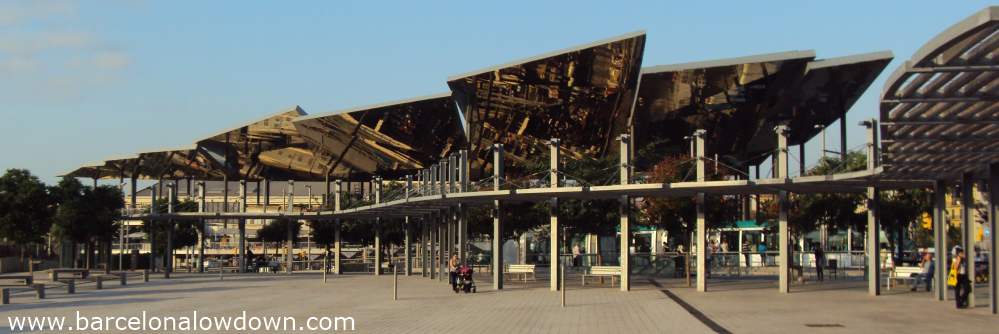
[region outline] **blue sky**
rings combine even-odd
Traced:
[[[27,168],[48,182],[80,164],[152,149],[181,146],[213,133],[299,104],[308,113],[322,113],[360,105],[447,91],[445,79],[451,75],[642,29],[648,31],[644,66],[723,58],[781,51],[814,49],[820,58],[884,50],[894,51],[896,59],[848,115],[850,147],[864,138],[857,121],[876,116],[878,94],[888,73],[932,37],[954,23],[991,4],[986,1],[604,1],[403,2],[293,1],[272,2],[222,1],[57,0],[49,1],[0,0],[0,169]],[[808,161],[817,158],[818,139],[807,145]],[[829,149],[838,147],[838,134],[828,134]]]

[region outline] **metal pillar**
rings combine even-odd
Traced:
[[[246,273],[246,262],[246,219],[239,219],[238,224],[238,234],[239,232],[238,241],[238,269],[239,273]],[[239,212],[243,213],[247,213],[247,193],[246,180],[239,180],[239,189],[240,199]]]
[[[439,265],[438,281],[443,280],[447,275],[447,266],[446,247],[445,236],[446,238],[445,221],[445,217],[440,212],[436,215],[438,250],[438,267]]]
[[[630,250],[631,238],[630,221],[631,205],[629,196],[620,196],[619,202],[620,256],[621,278],[620,291],[630,291],[630,273],[631,269],[630,260]],[[619,181],[621,185],[626,185],[630,183],[631,175],[631,151],[630,146],[631,140],[629,134],[623,134],[618,137],[620,144],[620,152]],[[653,247],[657,243],[657,239],[652,241]]]
[[[975,206],[974,193],[974,181],[972,173],[965,173],[962,175],[961,194],[961,224],[962,246],[966,255],[965,259],[970,265],[966,264],[967,268],[968,278],[971,282],[967,301],[969,308],[975,308],[975,288],[974,284],[975,270],[974,261],[976,256],[974,246],[975,246],[976,228],[973,212]]]
[[[868,293],[873,296],[880,295],[881,283],[880,234],[879,209],[880,194],[878,187],[867,187],[867,214],[868,218],[867,229],[867,246],[868,258],[867,262],[868,278]],[[878,154],[877,147],[877,121],[873,119],[860,123],[867,128],[867,170],[874,170],[877,166],[877,158]]]
[[[374,243],[375,257],[374,275],[379,277],[382,273],[381,264],[382,264],[381,243],[380,236],[381,238],[381,219],[376,216],[374,229],[375,229]],[[376,176],[372,180],[374,204],[381,204],[382,182],[381,178]]]
[[[948,225],[946,218],[946,183],[938,179],[935,183],[933,198],[933,223],[934,245],[935,252],[934,256],[935,268],[933,284],[936,299],[942,301],[947,299],[947,288],[946,284],[948,267],[946,251],[947,247],[946,232]]]
[[[334,232],[334,273],[338,275],[342,274],[341,263],[341,246],[342,242],[341,238],[342,222],[340,218],[336,218],[335,222],[336,226]],[[341,208],[342,186],[341,180],[337,180],[334,182],[333,203],[334,212],[340,212]]]
[[[504,277],[503,272],[504,268],[503,259],[503,235],[502,216],[503,212],[500,200],[494,200],[492,243],[492,268],[493,288],[496,290],[502,290]],[[504,177],[504,153],[502,144],[493,144],[493,190],[500,191]]]
[[[404,219],[405,228],[404,245],[404,276],[410,276],[412,272],[412,264],[411,241],[411,233],[412,228],[409,216],[405,216]]]
[[[778,191],[778,206],[779,211],[778,215],[779,241],[779,293],[788,293],[790,289],[791,246],[788,221],[789,194],[785,191]],[[778,153],[774,161],[778,163],[775,167],[775,178],[784,178],[785,180],[789,178],[788,139],[790,129],[785,125],[780,125],[775,128],[778,138]]]
[[[143,222],[150,225],[149,226],[150,233],[147,234],[150,243],[149,266],[149,272],[155,272],[157,268],[156,253],[155,222],[156,222],[155,217],[158,214],[157,209],[157,186],[150,186],[150,216],[155,216]],[[75,267],[76,263],[73,263],[73,267]]]
[[[197,266],[199,274],[204,272],[205,250],[205,243],[206,223],[205,219],[199,219],[198,238],[198,262]],[[200,181],[197,183],[198,187],[198,213],[204,213],[206,209],[206,196],[205,181]]]
[[[167,258],[166,260],[165,277],[169,279],[169,274],[173,273],[174,261],[173,232],[174,228],[174,221],[169,218],[166,233],[166,254]],[[177,185],[175,181],[167,186],[167,193],[168,191],[167,200],[168,204],[167,208],[167,212],[172,214],[174,211],[176,191]]]
[[[559,291],[559,272],[558,268],[559,258],[559,242],[561,235],[558,216],[559,206],[559,202],[557,197],[551,197],[549,208],[550,228],[550,258],[549,262],[550,278],[550,291]],[[559,157],[560,153],[559,146],[560,140],[556,138],[552,138],[549,143],[550,149],[550,172],[549,179],[550,187],[554,190],[559,187]]]
[[[990,305],[990,310],[992,314],[999,314],[999,282],[996,278],[999,273],[997,266],[999,262],[996,257],[997,250],[999,250],[999,237],[996,236],[996,229],[999,225],[996,221],[999,218],[996,203],[999,198],[999,168],[999,164],[988,164],[988,178],[989,202],[988,215],[991,228],[988,241],[992,254],[988,258]]]
[[[705,198],[705,193],[697,193],[696,198],[696,260],[697,258],[696,289],[699,293],[707,291],[707,277],[708,273],[707,250],[709,246],[706,239],[706,235]],[[697,182],[706,182],[705,167],[705,140],[706,130],[699,129],[694,132],[696,168],[696,178]]]
[[[268,208],[270,204],[270,180],[268,179],[264,179],[263,182],[263,188],[264,186],[263,193],[264,196],[263,201],[263,212],[267,212]]]
[[[841,161],[846,161],[847,153],[847,135],[846,110],[843,110],[843,113],[840,118],[840,157]]]
[[[292,224],[293,224],[297,221],[293,218],[289,218],[289,223],[287,228],[286,249],[286,273],[291,274],[292,272],[293,260],[294,240]],[[293,213],[294,197],[294,181],[289,179],[287,187],[287,195],[285,203],[286,210],[289,214]]]
[[[426,243],[428,248],[427,256],[428,276],[432,281],[437,275],[436,271],[437,267],[437,234],[436,221],[432,213],[429,218],[424,223],[426,226],[428,239]]]

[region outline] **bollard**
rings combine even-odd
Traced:
[[[219,270],[219,278],[221,282],[223,279],[223,269],[220,265]]]
[[[164,270],[163,273],[164,279],[169,279],[170,277],[171,271],[169,270]]]
[[[34,287],[36,291],[36,295],[38,299],[45,299],[45,285],[43,284],[36,284],[32,287]]]
[[[66,282],[67,293],[70,294],[75,294],[75,280],[70,280]]]
[[[95,280],[96,290],[102,290],[103,288],[103,276],[95,276]]]
[[[143,272],[143,282],[149,282],[149,275],[150,277],[149,271],[148,269],[144,269]]]
[[[324,258],[323,265],[323,283],[326,283],[327,281],[327,276],[329,269],[328,262],[328,258]]]
[[[565,308],[566,304],[566,295],[565,274],[565,265],[563,262],[563,264],[560,268],[561,300],[561,307]]]
[[[393,264],[393,300],[398,300],[398,281],[397,266]]]
[[[11,290],[8,288],[3,288],[2,291],[2,304],[5,305],[10,304],[10,298]]]
[[[127,273],[123,272],[119,274],[119,282],[121,286],[126,286],[127,284]]]

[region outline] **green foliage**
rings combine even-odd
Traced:
[[[257,231],[257,237],[263,241],[268,242],[277,242],[288,241],[288,229],[290,228],[292,232],[291,235],[292,240],[298,239],[302,224],[297,220],[286,218],[274,219]]]
[[[173,245],[175,249],[185,247],[197,245],[198,228],[202,225],[199,221],[182,220],[184,221],[174,222],[174,228],[172,236]],[[166,245],[167,231],[171,223],[164,221],[154,221],[154,222],[143,224],[141,230],[157,240],[157,252],[161,253],[166,252]],[[176,213],[187,212],[197,212],[198,206],[198,202],[188,199],[184,199],[175,202],[173,211]],[[165,200],[158,200],[155,207],[153,207],[153,211],[157,213],[167,213],[169,203]]]
[[[670,234],[685,239],[696,227],[696,197],[647,197],[638,206],[639,212],[644,215],[644,223],[667,230]],[[685,180],[689,180],[696,176],[694,170],[696,166],[686,155],[666,157],[654,166],[648,176],[649,182],[664,183],[680,182]],[[734,223],[737,219],[736,215],[739,211],[739,199],[731,196],[705,196],[705,222],[709,229],[724,227]],[[723,168],[714,169],[714,164],[706,164],[706,180],[723,180],[730,172]]]
[[[26,246],[30,243],[40,242],[43,236],[49,231],[54,210],[52,206],[54,198],[50,196],[44,184],[27,170],[17,169],[9,169],[0,179],[0,238],[17,245]]]
[[[328,248],[332,247],[332,246],[335,241],[335,237],[336,223],[331,221],[319,220],[310,220],[308,222],[310,229],[310,233],[312,241]]]
[[[56,212],[54,224],[52,231],[56,236],[80,243],[87,243],[97,240],[109,240],[117,234],[121,215],[121,210],[124,206],[120,189],[112,186],[100,186],[96,188],[84,187],[75,179],[67,177],[62,179],[52,191],[59,204]]]

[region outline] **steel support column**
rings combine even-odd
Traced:
[[[778,191],[778,208],[779,274],[779,293],[788,293],[790,289],[791,247],[788,218],[789,196],[786,191]],[[788,137],[790,130],[786,125],[780,125],[775,128],[778,139],[778,150],[776,158],[775,178],[789,179]]]
[[[999,213],[996,202],[999,201],[999,164],[994,163],[988,165],[988,179],[989,201],[988,214],[990,225],[990,230],[989,237],[987,241],[992,253],[988,258],[989,287],[990,303],[990,310],[992,314],[999,314],[999,283],[999,279],[996,279],[999,269],[997,265],[999,261],[996,256],[996,250],[999,250],[999,237],[996,236],[996,229],[999,225],[996,221]]]
[[[404,247],[404,276],[411,276],[412,268],[411,238],[411,224],[409,216],[405,216],[404,219]]]
[[[493,200],[493,220],[492,243],[492,268],[493,288],[496,290],[503,290],[504,272],[503,245],[502,206],[500,200]],[[502,144],[493,144],[493,190],[500,190],[504,179],[504,152]]]
[[[947,299],[947,287],[945,283],[947,279],[947,274],[949,267],[947,264],[947,233],[948,223],[946,219],[946,194],[947,190],[945,181],[940,180],[935,181],[933,200],[933,224],[934,246],[935,251],[934,258],[935,267],[934,272],[933,286],[935,294],[937,300],[943,301]]]
[[[707,261],[708,246],[706,236],[705,197],[705,193],[698,193],[696,196],[696,228],[695,235],[697,267],[696,280],[696,289],[699,293],[707,291],[707,284],[708,266],[710,265]],[[706,182],[705,169],[705,130],[699,129],[694,132],[695,152],[696,178],[697,182]]]
[[[962,175],[961,192],[961,225],[962,247],[966,255],[965,260],[972,264],[967,266],[968,279],[971,281],[967,303],[969,308],[975,308],[975,283],[974,285],[975,270],[974,261],[976,257],[975,247],[976,226],[973,213],[975,209],[974,190],[974,179],[972,173],[965,173]]]
[[[173,231],[175,226],[173,219],[169,219],[168,221],[166,233],[166,252],[167,260],[166,258],[165,278],[169,278],[169,275],[173,272],[174,262]],[[168,192],[167,199],[168,206],[167,207],[167,212],[172,214],[174,212],[175,200],[177,189],[176,190],[177,184],[175,180],[173,183],[168,185],[167,192]]]
[[[621,196],[619,205],[620,255],[621,278],[620,291],[629,291],[631,282],[630,277],[631,268],[630,253],[631,235],[630,222],[631,204],[629,196]],[[622,185],[630,184],[631,176],[631,139],[629,134],[623,134],[618,137],[620,147],[619,152],[620,156],[619,177],[619,183]],[[651,242],[655,247],[656,240]]]
[[[550,287],[551,292],[560,290],[559,281],[559,272],[558,268],[559,260],[559,242],[561,235],[558,216],[559,206],[558,197],[552,197],[549,206],[550,230],[550,255],[549,253]],[[559,188],[559,181],[560,177],[559,172],[559,139],[554,138],[549,141],[550,151],[550,186],[553,190]]]
[[[880,295],[881,285],[880,232],[879,210],[880,198],[880,192],[878,187],[867,187],[867,214],[868,218],[867,227],[867,247],[868,257],[867,261],[868,279],[868,293],[873,296]],[[878,128],[876,120],[872,119],[859,123],[866,127],[867,135],[867,169],[872,172],[877,166],[878,152],[877,143],[877,134]]]
[[[205,255],[205,247],[206,219],[199,219],[198,235],[198,262],[197,267],[199,273],[203,273],[205,269],[204,267]],[[198,212],[204,213],[206,209],[206,185],[204,181],[197,182],[198,190]]]
[[[342,240],[341,238],[342,222],[340,218],[335,218],[334,241],[334,273],[338,275],[342,274],[341,259],[341,250]],[[340,179],[334,181],[334,190],[332,195],[333,207],[334,212],[338,213],[341,211],[342,183]]]
[[[246,219],[239,219],[238,224],[238,257],[238,273],[246,273]],[[239,193],[240,197],[239,212],[243,213],[247,213],[247,185],[246,180],[239,180]]]
[[[289,218],[289,223],[287,224],[286,251],[286,273],[291,274],[293,270],[292,268],[293,264],[294,237],[292,225],[298,222],[293,218]],[[294,180],[289,180],[287,184],[286,197],[285,204],[286,210],[289,214],[293,213],[294,197]]]

